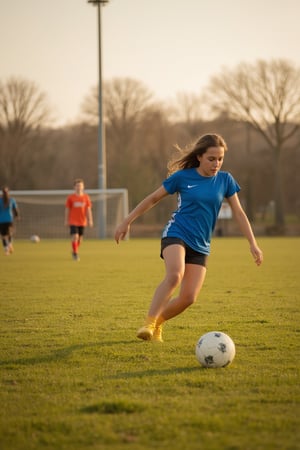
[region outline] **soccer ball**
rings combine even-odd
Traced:
[[[40,240],[39,236],[35,235],[33,235],[30,237],[30,241],[33,243],[39,243],[40,241]]]
[[[233,360],[235,356],[235,345],[232,339],[226,334],[222,332],[217,331],[213,331],[207,333],[200,337],[196,345],[196,357],[199,363],[203,366],[207,368],[216,368],[225,367],[229,365]]]

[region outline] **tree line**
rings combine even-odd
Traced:
[[[300,219],[299,179],[300,157],[300,69],[288,61],[281,59],[248,64],[242,63],[232,70],[224,68],[220,73],[213,76],[205,89],[198,94],[182,92],[178,94],[173,102],[158,102],[152,93],[141,81],[129,78],[117,78],[104,82],[103,89],[107,184],[108,188],[128,188],[131,208],[147,194],[160,184],[167,174],[166,165],[174,151],[174,145],[185,146],[207,132],[221,133],[229,146],[223,168],[231,172],[242,187],[240,196],[251,222],[264,217],[272,210],[275,228],[283,230],[288,217],[293,217],[296,221]],[[97,162],[98,158],[98,88],[93,87],[83,100],[81,107],[81,118],[74,124],[57,128],[51,126],[52,113],[49,107],[47,97],[34,82],[20,78],[13,77],[0,81],[0,181],[13,189],[69,189],[76,177],[83,177],[88,188],[98,188]],[[161,202],[147,217],[147,221],[162,223],[166,216],[166,202]],[[170,209],[175,199],[170,199]]]

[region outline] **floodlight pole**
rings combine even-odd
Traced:
[[[97,5],[98,9],[98,59],[99,63],[98,82],[98,189],[106,189],[106,162],[105,139],[103,121],[103,112],[102,89],[102,67],[101,44],[101,6],[109,2],[109,0],[88,0],[88,3],[92,3],[93,5]],[[99,210],[99,238],[106,238],[106,199],[104,198],[100,201]]]

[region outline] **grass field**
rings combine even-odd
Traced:
[[[159,257],[159,240],[132,239],[117,246],[113,241],[85,241],[81,247],[81,262],[71,261],[69,241],[42,241],[38,244],[16,240],[14,255],[7,257],[0,253],[1,300],[0,397],[0,450],[124,450],[161,449],[176,450],[300,450],[300,406],[299,363],[300,238],[266,238],[258,240],[265,253],[265,263],[258,269],[252,261],[246,240],[242,238],[214,238],[206,282],[197,303],[183,314],[166,324],[163,345],[140,341],[134,335],[144,319],[153,291],[163,274],[163,263]],[[201,335],[210,330],[219,330],[229,334],[236,343],[236,357],[232,365],[223,369],[202,369],[195,358],[195,344]]]

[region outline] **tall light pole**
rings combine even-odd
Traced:
[[[106,189],[106,160],[105,141],[104,137],[103,114],[102,87],[102,67],[101,44],[101,6],[109,2],[109,0],[88,0],[88,3],[92,3],[93,5],[97,6],[98,10],[98,56],[99,62],[98,85],[98,155],[98,189]],[[106,201],[104,195],[102,200],[100,201],[99,214],[99,238],[106,238]]]

